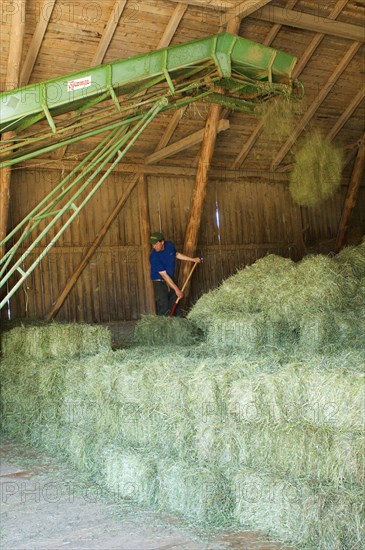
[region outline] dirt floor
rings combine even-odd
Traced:
[[[0,448],[1,530],[0,550],[54,550],[58,549],[121,550],[227,550],[231,549],[250,550],[289,550],[279,543],[265,542],[260,534],[243,531],[237,532],[204,533],[184,523],[180,519],[143,509],[125,501],[116,500],[111,494],[107,494],[67,467],[44,455],[23,446],[4,441]]]

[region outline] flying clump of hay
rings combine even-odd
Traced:
[[[279,140],[288,137],[292,132],[295,126],[295,117],[300,111],[299,103],[284,97],[279,97],[260,106],[258,113],[262,115],[263,129],[263,135]]]
[[[290,183],[289,187],[293,200],[300,205],[310,207],[316,206],[332,196],[340,186],[344,157],[343,151],[339,148],[330,143],[323,138],[320,132],[314,131],[306,138],[295,154],[295,162],[293,170],[290,176]]]

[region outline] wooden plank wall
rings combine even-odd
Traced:
[[[303,228],[305,242],[311,252],[329,252],[333,247],[346,190],[344,186],[334,197],[316,209],[301,209],[293,203],[286,184],[258,178],[248,181],[239,173],[234,177],[216,171],[209,184],[197,253],[205,259],[194,275],[190,303],[240,268],[269,253],[300,259],[298,236]],[[106,322],[137,319],[146,307],[145,284],[142,269],[142,252],[137,194],[135,189],[55,319],[82,322]],[[11,318],[42,318],[48,311],[87,249],[133,175],[115,173],[110,176],[77,219],[65,232],[47,256],[10,301]],[[148,179],[149,203],[152,231],[161,230],[181,250],[189,209],[194,179],[190,177],[163,177],[150,175]],[[58,170],[15,170],[12,183],[10,222],[13,227],[40,198],[44,196],[60,181],[61,174]],[[362,187],[351,225],[360,234],[365,232],[365,189]],[[57,227],[41,243],[49,243]],[[24,263],[29,266],[34,254]],[[1,315],[9,315],[5,308]]]

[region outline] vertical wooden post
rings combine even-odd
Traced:
[[[12,17],[10,34],[11,38],[8,60],[5,86],[5,90],[10,90],[18,87],[19,82],[25,24],[25,10],[26,0],[13,0],[13,5],[14,11],[11,16]],[[8,216],[10,192],[11,168],[7,167],[0,171],[0,242],[6,237],[8,220]],[[5,133],[2,137],[3,141],[12,137],[12,133]],[[0,258],[3,253],[3,249],[1,246],[0,253]]]
[[[351,214],[355,206],[365,167],[365,133],[363,139],[358,151],[346,197],[339,225],[335,248],[336,253],[341,250],[345,243],[348,226]]]
[[[221,106],[214,104],[210,108],[205,128],[204,135],[200,151],[195,184],[186,232],[184,241],[183,252],[189,256],[195,256],[198,238],[208,179],[209,171],[215,147],[219,121],[223,110]],[[181,267],[179,279],[179,288],[181,288],[187,279],[191,266],[190,262],[183,262]],[[234,34],[238,34],[241,21],[241,17],[234,17],[228,21],[227,32]],[[185,298],[188,294],[190,285],[187,285],[184,292]]]
[[[147,313],[154,314],[155,312],[155,301],[153,287],[150,275],[149,255],[151,250],[149,242],[151,229],[150,228],[150,221],[148,203],[148,192],[147,179],[145,175],[139,177],[138,186],[138,198],[140,214],[140,222],[142,246],[142,266],[146,291],[146,309]]]

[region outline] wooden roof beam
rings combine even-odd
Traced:
[[[364,135],[358,151],[353,170],[340,221],[336,240],[335,251],[339,252],[345,244],[346,235],[351,215],[353,210],[356,205],[359,190],[362,178],[365,168],[365,133]]]
[[[202,142],[203,140],[205,130],[199,130],[157,151],[150,155],[146,159],[146,164],[156,163],[163,159],[167,158],[192,147]],[[228,129],[231,125],[227,119],[221,119],[217,126],[217,133],[221,132]]]
[[[232,168],[235,169],[239,168],[247,157],[249,153],[255,144],[258,138],[262,132],[264,127],[264,122],[262,118],[261,120],[252,132],[233,162]],[[265,46],[270,46],[283,26],[279,24],[275,24],[271,29],[263,43]],[[288,0],[286,7],[289,8],[294,7],[298,0]]]
[[[107,23],[102,36],[100,40],[96,51],[91,62],[91,66],[96,66],[101,65],[103,61],[106,53],[114,34],[124,10],[128,0],[115,0],[113,8],[111,12]]]
[[[297,125],[294,131],[289,137],[280,150],[272,163],[271,168],[273,171],[277,168],[283,159],[294,144],[306,126],[312,118],[334,86],[340,76],[350,62],[361,46],[361,42],[354,42],[350,47],[329,78],[320,91],[317,97],[313,101],[299,123]]]
[[[97,234],[93,242],[88,249],[84,257],[59,294],[55,302],[46,317],[46,320],[51,320],[56,315],[98,248],[138,182],[138,197],[141,210],[141,224],[145,230],[141,231],[144,238],[149,234],[149,223],[146,182],[144,175],[141,176],[137,174],[132,177],[127,188]],[[116,0],[113,13],[111,15],[98,49],[94,57],[94,64],[99,65],[102,61],[104,56],[126,4],[126,0],[121,3]],[[178,5],[175,10],[169,22],[159,43],[158,48],[169,44],[181,19],[187,8],[185,5]],[[147,284],[147,308],[149,312],[153,312],[154,306],[153,289],[151,284]],[[147,250],[144,249],[143,259],[146,272],[146,258]]]
[[[228,9],[225,13],[221,18],[221,25],[225,25],[230,20],[236,17],[244,18],[251,15],[271,2],[271,0],[241,0],[232,8]]]
[[[50,20],[52,15],[56,0],[44,0],[40,18],[38,22],[27,53],[21,72],[19,82],[22,87],[28,84],[33,69],[38,55]]]
[[[6,77],[5,86],[6,90],[17,88],[19,84],[21,70],[20,70],[22,55],[25,26],[25,14],[26,0],[14,0],[13,4],[14,12],[12,13],[11,28],[11,39],[9,48]],[[0,170],[0,243],[6,237],[7,231],[9,203],[10,195],[11,173],[11,166]],[[1,138],[7,140],[11,134],[5,133]],[[1,246],[0,253],[2,257],[3,249]]]
[[[355,41],[365,42],[365,28],[360,26],[347,23],[334,21],[329,18],[321,17],[315,13],[311,14],[293,10],[285,9],[275,6],[269,5],[255,12],[253,16],[255,18],[273,23],[279,23],[283,25],[301,29],[330,35]]]
[[[353,113],[358,106],[365,97],[365,85],[363,85],[358,92],[354,97],[346,109],[339,118],[329,133],[325,138],[330,142],[333,140],[341,129],[346,123]]]
[[[264,120],[261,119],[237,156],[232,166],[234,169],[239,168],[247,157],[263,130],[264,126]],[[315,36],[310,43],[301,57],[294,69],[293,77],[297,78],[305,67],[306,65],[325,35],[322,33]],[[349,0],[339,0],[329,15],[329,19],[335,19],[341,12]],[[287,3],[287,8],[290,9],[296,2],[295,0]],[[264,43],[269,46],[272,43],[267,40]],[[282,25],[276,25],[280,29]],[[268,34],[270,35],[272,31]]]

